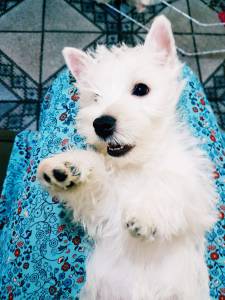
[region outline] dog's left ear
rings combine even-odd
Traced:
[[[154,52],[160,55],[161,59],[166,63],[168,61],[173,61],[177,56],[175,42],[172,30],[170,21],[164,16],[163,15],[156,18],[153,23],[148,34],[147,34],[144,46],[150,48],[150,51]]]
[[[80,73],[84,72],[86,68],[87,68],[89,63],[91,63],[91,58],[83,51],[75,48],[69,47],[65,47],[62,52],[63,55],[66,63],[69,69],[74,77],[79,80],[79,77]]]

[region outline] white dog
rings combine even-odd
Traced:
[[[96,51],[87,54],[75,48],[65,48],[63,52],[67,65],[76,78],[80,93],[80,108],[77,121],[78,130],[86,139],[91,149],[68,151],[43,160],[39,166],[38,175],[42,183],[49,191],[67,203],[74,211],[75,218],[81,221],[95,241],[95,248],[87,264],[87,279],[79,299],[92,300],[209,300],[208,275],[204,259],[204,235],[216,220],[215,203],[217,197],[211,176],[213,166],[202,150],[198,147],[196,139],[189,134],[188,129],[179,120],[176,110],[179,97],[184,85],[181,75],[182,66],[177,57],[175,44],[170,23],[165,17],[161,16],[155,19],[143,45],[131,49],[125,46],[117,47],[108,50],[103,46],[99,46]]]

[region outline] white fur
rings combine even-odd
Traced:
[[[211,176],[213,169],[211,162],[199,147],[199,143],[189,132],[186,126],[180,122],[176,110],[178,100],[185,83],[180,78],[182,66],[176,55],[175,46],[169,21],[163,16],[155,20],[144,45],[133,48],[122,46],[108,50],[100,45],[95,53],[85,54],[78,49],[66,48],[64,54],[68,66],[77,78],[80,91],[80,109],[77,122],[79,132],[86,137],[88,144],[96,149],[76,150],[56,155],[41,162],[38,171],[39,178],[52,194],[58,196],[74,209],[74,214],[86,227],[89,233],[95,240],[95,248],[87,264],[87,280],[79,299],[93,300],[209,300],[208,275],[204,259],[204,236],[216,220],[215,203],[217,197]],[[95,118],[108,114],[115,117],[118,123],[115,134],[105,142],[96,135],[92,124]],[[106,150],[108,142],[135,145],[133,149],[122,157],[110,157]],[[151,89],[149,95],[138,97],[131,94],[134,85],[140,82],[147,84]],[[59,169],[67,173],[67,179],[59,183],[52,174],[52,169]],[[52,183],[47,183],[43,178],[43,172],[50,177]],[[75,187],[67,188],[70,182],[75,182]],[[76,172],[72,174],[70,166],[76,167]]]

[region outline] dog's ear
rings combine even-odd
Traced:
[[[80,73],[84,71],[91,59],[84,51],[75,48],[69,47],[65,47],[62,52],[63,55],[66,63],[73,76],[77,79],[79,79],[79,77]]]
[[[145,42],[145,47],[149,47],[151,51],[161,55],[161,57],[163,57],[165,61],[169,60],[170,61],[177,57],[175,42],[172,30],[170,21],[164,16],[163,15],[156,18],[155,19],[151,27],[149,32],[146,37]]]

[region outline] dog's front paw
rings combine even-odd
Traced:
[[[127,231],[128,229],[129,234],[133,237],[147,240],[152,241],[154,241],[156,237],[157,231],[156,227],[152,224],[153,225],[146,224],[143,222],[142,222],[135,217],[128,217],[126,218],[125,227]]]
[[[86,180],[89,174],[86,169],[82,170],[82,168],[64,157],[63,155],[56,155],[56,156],[49,158],[43,160],[39,165],[37,173],[39,179],[41,183],[51,191],[55,191],[66,190],[77,186]]]

